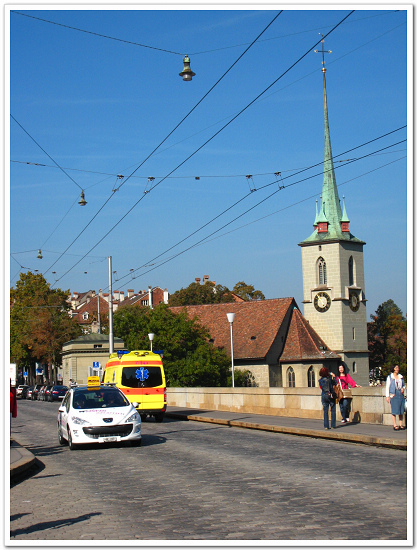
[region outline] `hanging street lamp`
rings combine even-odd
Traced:
[[[187,54],[183,59],[184,65],[183,71],[178,75],[182,77],[184,81],[191,81],[193,76],[195,76],[195,73],[191,70],[190,65],[190,60]]]

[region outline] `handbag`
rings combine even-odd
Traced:
[[[339,377],[339,382],[338,386],[340,387],[341,395],[340,399],[351,398],[353,397],[350,389],[343,389],[341,385],[341,381]]]
[[[341,387],[340,383],[333,386],[333,391],[334,391],[337,403],[343,398],[343,391]]]

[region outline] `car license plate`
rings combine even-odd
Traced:
[[[115,442],[120,441],[120,437],[116,436],[107,436],[109,437],[105,437],[99,438],[99,442],[105,443],[108,442]]]

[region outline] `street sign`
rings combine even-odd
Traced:
[[[93,369],[99,369],[100,367],[100,363],[97,361],[93,361]]]

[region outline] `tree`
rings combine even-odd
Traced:
[[[150,349],[150,343],[147,334],[154,333],[153,349],[163,351],[163,361],[168,385],[172,387],[213,387],[226,386],[227,378],[231,365],[230,359],[225,352],[216,348],[208,341],[210,336],[206,328],[202,326],[195,320],[188,317],[185,311],[175,314],[164,304],[160,304],[152,309],[147,307],[127,306],[118,309],[115,313],[113,319],[113,327],[115,336],[122,338],[127,348],[131,350],[140,349]]]
[[[379,370],[381,378],[387,376],[390,370],[390,367],[398,364],[403,372],[406,372],[407,360],[407,323],[400,309],[391,298],[379,306],[374,315],[370,315],[373,322],[368,323],[368,341],[370,368]]]
[[[181,306],[207,304],[220,303],[228,303],[233,302],[233,296],[227,287],[220,285],[215,285],[212,281],[208,281],[203,284],[192,282],[186,289],[182,288],[171,295],[169,299],[169,306]]]
[[[259,290],[255,290],[254,286],[246,284],[243,280],[237,283],[233,288],[232,292],[239,296],[246,301],[255,300],[264,300],[265,298],[264,294]]]
[[[68,300],[69,290],[51,289],[42,274],[27,273],[21,273],[15,288],[11,288],[10,295],[11,304],[10,323],[10,346],[11,360],[16,363],[22,368],[29,369],[31,379],[35,378],[35,366],[37,362],[53,367],[61,364],[61,352],[63,343],[72,339],[81,333],[81,329],[75,321],[69,316],[70,306]]]

